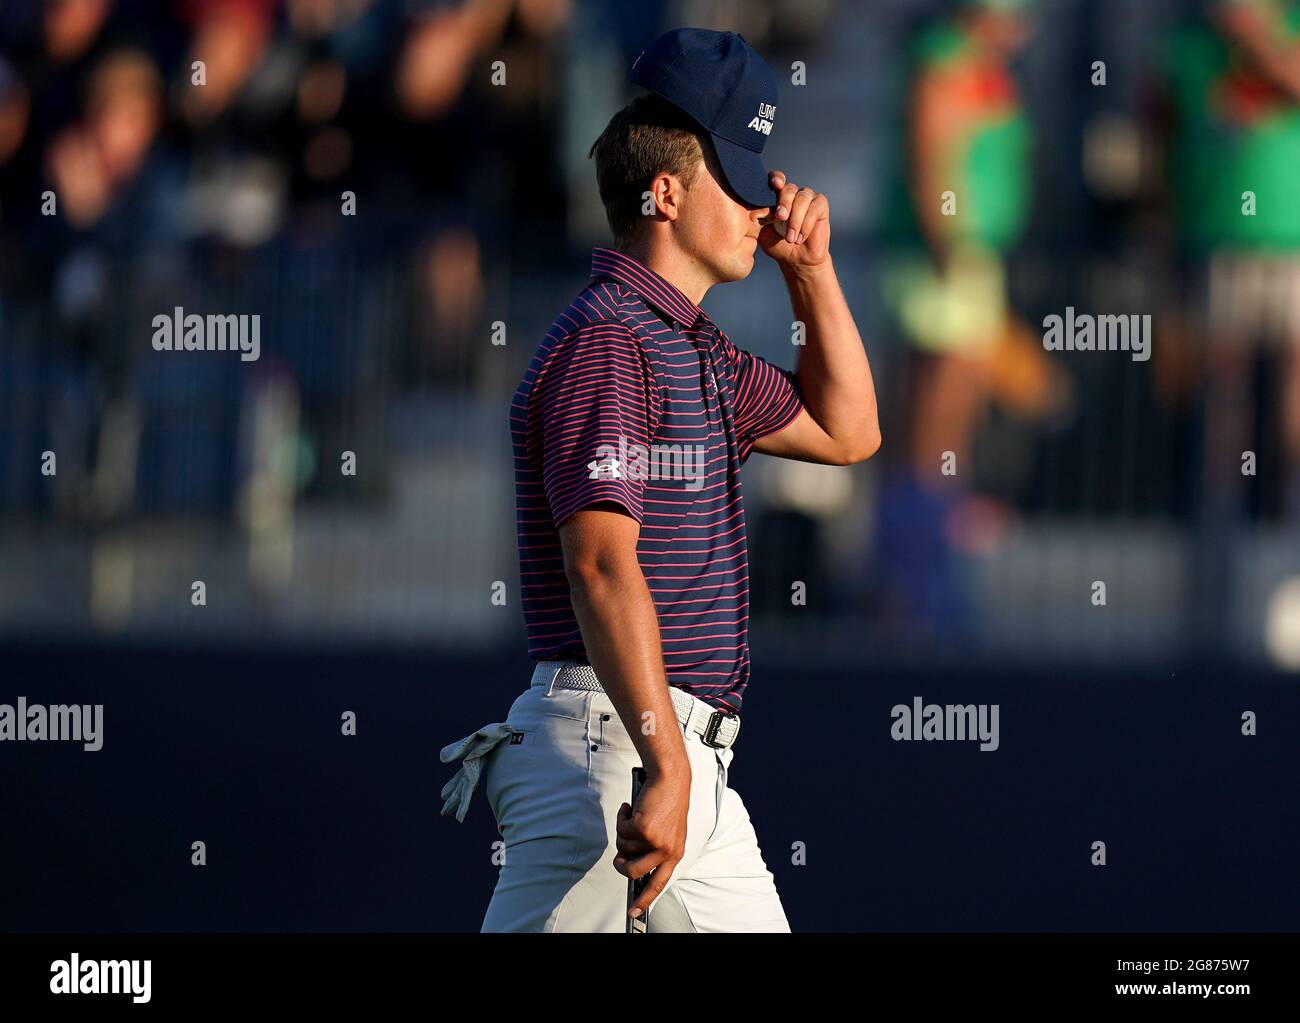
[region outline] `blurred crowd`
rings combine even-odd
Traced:
[[[526,201],[513,176],[522,165],[538,190],[554,189],[554,161],[546,158],[557,126],[544,84],[557,30],[569,13],[563,0],[447,4],[359,0],[181,0],[173,3],[117,3],[107,0],[6,4],[0,14],[0,148],[4,294],[10,299],[48,297],[59,318],[47,340],[93,354],[106,367],[122,361],[108,308],[121,298],[115,283],[173,293],[246,272],[270,252],[289,270],[309,256],[344,255],[364,261],[411,257],[433,304],[430,317],[415,313],[416,329],[457,335],[481,298],[484,237],[563,219],[551,206]],[[397,353],[434,374],[465,337],[451,335],[436,348]],[[507,62],[513,85],[488,98],[489,81],[478,72],[489,57]],[[342,220],[345,190],[355,195],[355,220]],[[57,217],[40,200],[47,189],[57,198]]]
[[[497,320],[540,330],[581,280],[585,249],[605,236],[586,148],[627,95],[626,70],[645,42],[671,23],[737,28],[782,72],[796,58],[842,85],[820,96],[837,133],[866,139],[858,179],[876,200],[836,223],[836,246],[856,268],[849,297],[867,324],[886,420],[886,450],[872,464],[876,545],[869,556],[880,612],[957,624],[964,610],[950,554],[988,544],[1021,515],[1154,515],[1200,528],[1300,516],[1300,5],[1289,0],[1097,0],[893,0],[872,5],[788,0],[620,3],[615,0],[179,0],[33,0],[0,5],[0,493],[5,509],[103,521],[138,510],[231,509],[249,473],[285,464],[289,491],[328,492],[332,477],[302,468],[320,451],[383,441],[382,415],[404,396],[468,396],[501,407],[535,337],[516,342],[504,372],[485,341]],[[263,314],[263,358],[257,366],[154,358],[144,324],[175,307]],[[1153,314],[1152,358],[1044,351],[1042,319],[1070,306],[1091,313]],[[806,554],[817,545],[817,515],[769,520],[766,541]],[[30,450],[61,451],[59,482],[43,481]],[[853,83],[869,83],[888,108],[865,115]],[[764,295],[772,323],[786,316],[779,295]],[[299,439],[277,455],[277,428]]]

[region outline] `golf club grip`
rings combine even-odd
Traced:
[[[624,910],[630,909],[633,903],[639,896],[648,882],[649,874],[639,880],[628,879],[627,892],[627,904]],[[635,809],[637,799],[646,779],[645,770],[641,767],[633,767],[632,772],[632,788],[630,806]],[[649,912],[647,908],[638,919],[626,917],[626,933],[646,933]]]

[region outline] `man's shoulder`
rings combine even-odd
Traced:
[[[558,337],[566,337],[580,332],[585,328],[602,325],[623,327],[637,334],[647,309],[642,299],[635,292],[616,281],[600,278],[589,280],[587,284],[560,314],[552,327],[552,334]]]
[[[640,296],[617,282],[603,279],[593,279],[554,320],[538,352],[539,357],[547,358],[592,340],[599,340],[606,343],[625,343],[647,351],[654,347],[654,338],[645,328],[647,316],[651,315]]]

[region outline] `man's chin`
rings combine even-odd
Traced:
[[[726,280],[733,282],[744,280],[750,275],[754,268],[756,262],[754,253],[747,253],[739,256],[734,262],[732,266],[732,273]]]

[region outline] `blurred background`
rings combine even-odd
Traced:
[[[156,5],[72,0],[3,6],[0,69],[0,630],[19,633],[375,639],[493,649],[522,635],[517,603],[493,604],[491,584],[517,582],[506,409],[514,384],[564,298],[584,285],[590,247],[608,239],[586,149],[629,92],[627,66],[663,26],[687,23],[739,29],[780,72],[782,117],[770,161],[833,198],[836,261],[875,366],[887,441],[880,456],[850,472],[756,458],[747,472],[757,633],[832,657],[1157,658],[1194,644],[1239,658],[1300,666],[1300,187],[1300,15],[1282,2],[1094,2],[660,3],[197,0]],[[750,283],[716,290],[705,303],[738,344],[793,367],[789,308],[776,271],[762,260]],[[261,359],[154,352],[152,317],[173,310],[261,314]],[[1152,314],[1152,357],[1042,350],[1042,318],[1077,312]],[[951,189],[961,198],[954,218],[915,198]],[[215,595],[199,615],[188,598],[197,578]],[[790,606],[791,580],[808,583],[807,606]],[[1257,214],[1242,215],[1243,191],[1257,195]],[[343,451],[356,453],[356,476],[343,475]],[[1093,582],[1106,582],[1106,607],[1093,604]]]
[[[931,693],[952,667],[1041,689],[1053,671],[1164,678],[1167,664],[1215,665],[1216,677],[1284,679],[1300,667],[1300,5],[1279,0],[918,0],[617,3],[612,0],[178,0],[170,3],[10,0],[0,4],[0,630],[11,671],[75,671],[94,655],[119,679],[240,681],[251,698],[274,689],[272,669],[347,689],[339,664],[373,687],[399,675],[421,693],[449,663],[476,691],[474,710],[500,717],[525,678],[507,413],[510,394],[553,317],[585,283],[591,246],[608,242],[587,148],[631,93],[627,68],[658,31],[681,24],[739,30],[778,72],[781,116],[766,160],[831,197],[837,270],[866,340],[882,405],[883,451],[848,471],[755,457],[745,470],[753,579],[754,715],[775,714],[785,681],[840,674],[845,698],[894,671]],[[792,368],[790,309],[776,269],[761,258],[751,281],[713,290],[704,305],[738,345]],[[153,317],[180,305],[187,312],[261,315],[261,358],[153,351]],[[1151,314],[1151,354],[1044,351],[1043,317],[1079,314]],[[439,720],[422,756],[475,727],[469,712]],[[957,216],[941,216],[938,195],[956,193]],[[791,604],[792,582],[807,583],[807,605]],[[193,581],[206,583],[206,607],[191,603]]]

